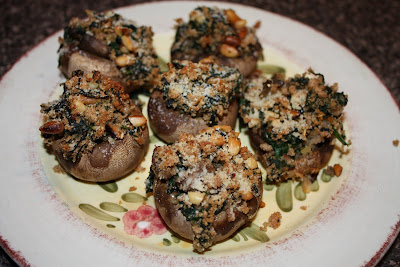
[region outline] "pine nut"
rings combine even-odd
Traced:
[[[128,118],[132,125],[136,127],[140,127],[146,124],[147,121],[145,117],[143,116],[129,116]]]
[[[197,191],[189,191],[188,194],[189,200],[192,204],[199,205],[202,201],[204,199],[205,193],[204,193]]]
[[[132,40],[129,36],[123,35],[121,38],[122,44],[130,51],[135,51],[135,48]]]
[[[239,139],[230,137],[228,141],[228,149],[229,153],[233,155],[237,155],[239,153],[241,145],[241,141]]]
[[[222,44],[220,48],[220,51],[222,55],[229,58],[233,58],[238,57],[240,53],[239,52],[236,48],[230,45],[226,44]]]

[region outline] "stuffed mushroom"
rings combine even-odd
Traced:
[[[174,61],[168,64],[169,70],[162,74],[159,85],[154,90],[150,97],[148,105],[148,111],[150,124],[154,132],[163,140],[168,143],[172,143],[178,139],[181,133],[185,132],[193,134],[197,134],[203,129],[215,125],[228,125],[234,127],[237,117],[239,105],[235,95],[242,90],[242,76],[238,70],[224,66],[217,65],[211,59],[204,59],[199,63],[193,63],[189,61]]]
[[[125,19],[119,15],[110,11],[105,13],[96,13],[92,11],[87,11],[88,18],[84,19],[73,18],[65,28],[63,39],[60,38],[59,59],[59,67],[63,73],[67,78],[71,78],[72,72],[78,69],[90,74],[92,70],[98,70],[104,75],[121,82],[125,87],[126,93],[141,88],[151,89],[158,79],[159,71],[159,67],[156,54],[152,44],[152,39],[153,33],[150,27],[142,26],[138,26],[132,21]]]
[[[263,55],[262,48],[256,36],[256,29],[260,26],[259,22],[253,27],[246,27],[247,21],[242,19],[231,9],[224,10],[217,8],[213,8],[202,6],[192,11],[189,16],[189,20],[186,24],[181,18],[176,21],[178,22],[175,39],[171,49],[171,58],[179,60],[189,60],[195,62],[212,55],[218,63],[233,67],[238,68],[244,77],[249,76],[256,69],[257,61],[263,59]]]
[[[230,126],[216,126],[204,130],[196,136],[183,133],[177,142],[171,145],[156,147],[153,153],[150,175],[146,183],[146,190],[154,194],[156,206],[165,223],[177,234],[186,239],[193,240],[193,246],[196,251],[203,252],[215,243],[229,237],[240,227],[251,220],[255,215],[260,205],[263,194],[261,172],[254,157],[246,147],[241,147],[241,143],[237,133],[231,130]]]
[[[344,141],[343,118],[343,110],[348,100],[346,95],[338,90],[338,84],[326,85],[323,74],[316,74],[310,69],[306,73],[286,79],[283,74],[276,74],[270,79],[259,77],[248,81],[245,87],[245,92],[241,104],[240,113],[243,120],[249,127],[250,140],[256,151],[258,158],[266,169],[268,174],[267,181],[277,183],[290,179],[295,179],[299,180],[306,179],[313,181],[318,173],[328,162],[331,156],[334,145],[335,136],[344,144],[348,144]]]
[[[149,136],[146,118],[142,114],[140,108],[133,103],[125,92],[121,84],[103,76],[97,71],[85,75],[80,70],[73,72],[73,77],[63,84],[64,91],[58,100],[41,105],[41,111],[44,115],[44,124],[39,128],[44,137],[45,145],[51,148],[61,165],[68,173],[81,180],[96,182],[103,182],[120,178],[135,169],[142,160],[149,144]]]

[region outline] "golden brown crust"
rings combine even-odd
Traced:
[[[78,162],[64,159],[59,148],[60,140],[54,141],[52,147],[55,155],[60,163],[67,172],[79,179],[92,182],[104,182],[118,179],[131,172],[137,167],[142,160],[147,150],[149,142],[149,135],[147,125],[142,134],[143,143],[139,144],[133,136],[127,134],[122,140],[118,140],[113,144],[104,141],[96,146],[92,152],[88,153],[83,153]]]
[[[201,131],[197,136],[182,134],[177,142],[171,145],[156,147],[153,153],[151,170],[149,179],[146,183],[148,192],[153,191],[157,208],[160,214],[170,228],[179,235],[187,239],[192,240],[195,250],[202,252],[213,244],[229,237],[241,226],[254,217],[261,203],[262,193],[262,185],[261,172],[254,157],[246,147],[241,147],[241,143],[237,133],[228,126],[215,126]]]
[[[166,104],[161,92],[157,90],[151,94],[148,105],[148,114],[152,130],[163,140],[168,143],[172,143],[178,140],[180,135],[185,132],[194,135],[199,133],[203,129],[208,127],[207,123],[200,117],[196,117],[194,118],[177,110],[171,108],[167,108]],[[218,121],[218,125],[227,125],[234,128],[238,112],[238,102],[235,98],[228,107],[228,112]]]

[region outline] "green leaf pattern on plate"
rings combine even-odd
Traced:
[[[172,243],[169,239],[165,238],[163,240],[163,244],[166,246],[170,246]]]
[[[120,219],[116,217],[110,215],[93,206],[89,204],[80,204],[79,207],[81,210],[90,216],[91,216],[97,219],[105,221],[120,221]]]
[[[282,211],[287,212],[291,211],[293,208],[292,189],[292,185],[291,180],[287,182],[282,183],[277,187],[276,196],[276,200],[279,207]]]
[[[118,186],[115,181],[114,182],[102,183],[98,182],[97,184],[106,191],[112,193],[114,193],[118,191]]]
[[[131,203],[137,203],[149,200],[145,197],[136,193],[124,193],[121,198],[125,201]]]
[[[101,209],[112,212],[127,212],[128,210],[120,205],[110,202],[103,202],[99,205]]]
[[[239,233],[242,235],[248,236],[249,237],[262,243],[267,242],[270,240],[266,233],[263,231],[259,229],[261,228],[257,225],[253,223],[251,223],[250,227],[246,227],[242,229]]]
[[[294,190],[294,195],[296,199],[300,201],[304,201],[307,197],[307,196],[303,191],[302,187],[302,183],[297,184]]]

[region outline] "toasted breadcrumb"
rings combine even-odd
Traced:
[[[178,206],[187,219],[192,222],[192,229],[195,234],[193,246],[197,251],[203,251],[212,244],[211,240],[217,234],[212,225],[220,210],[224,209],[230,222],[235,221],[239,211],[250,218],[255,214],[249,213],[250,209],[247,205],[249,200],[261,197],[262,192],[258,185],[261,180],[261,172],[253,156],[247,147],[241,147],[241,143],[238,137],[239,133],[235,132],[228,126],[215,126],[204,130],[198,135],[182,134],[177,142],[171,145],[156,147],[153,153],[151,172],[154,178],[160,180],[166,180],[169,192],[177,194]]]
[[[273,212],[275,213],[271,214],[268,220],[268,226],[274,229],[277,229],[281,224],[281,222],[282,216],[280,212]]]
[[[99,142],[106,141],[110,143],[123,139],[125,135],[131,135],[139,144],[142,139],[142,135],[146,126],[146,120],[137,106],[130,100],[129,95],[125,93],[122,85],[107,77],[103,76],[97,71],[84,75],[83,71],[75,70],[71,78],[63,84],[64,90],[59,99],[46,104],[41,104],[41,112],[47,116],[43,126],[40,129],[44,136],[46,145],[51,146],[54,141],[61,139],[60,148],[64,158],[76,162],[83,153],[92,151]],[[142,119],[144,123],[137,125],[131,122],[130,116]]]
[[[108,47],[109,52],[107,58],[116,62],[121,74],[121,80],[128,86],[134,88],[151,88],[157,81],[159,77],[159,66],[156,53],[152,43],[153,32],[150,26],[138,26],[132,21],[110,11],[103,13],[98,13],[88,10],[86,12],[88,17],[84,19],[72,18],[65,30],[64,35],[64,39],[59,39],[60,47],[59,51],[60,57],[64,54],[79,48],[80,41],[83,37],[88,35],[93,37],[99,42]],[[120,65],[121,59],[127,59],[124,64]]]
[[[178,61],[176,60],[168,64],[169,70],[162,74],[159,85],[157,87],[163,94],[167,107],[180,110],[180,111],[193,117],[203,117],[206,122],[210,125],[215,124],[227,111],[230,103],[236,93],[241,90],[242,84],[242,77],[240,73],[237,69],[215,64],[211,61],[210,63],[193,63],[189,61]]]
[[[141,173],[145,171],[147,169],[143,167],[142,168],[141,163],[135,170],[135,172]]]
[[[393,145],[396,147],[398,147],[399,143],[399,140],[397,139],[395,140],[393,140]]]
[[[341,165],[340,164],[336,164],[333,166],[333,170],[336,177],[339,177],[341,174],[343,169]]]
[[[281,222],[282,216],[280,212],[274,212],[269,216],[268,221],[264,222],[260,227],[260,231],[261,230],[266,232],[268,227],[270,227],[274,229],[277,229],[281,224]]]
[[[131,191],[135,191],[137,188],[138,187],[132,186],[129,188],[130,193]]]
[[[241,19],[232,9],[221,9],[214,7],[212,8],[204,6],[200,6],[193,10],[189,15],[189,22],[184,22],[183,19],[177,19],[177,29],[175,41],[171,48],[171,53],[172,57],[181,55],[185,58],[189,58],[198,55],[222,55],[227,56],[221,49],[224,45],[228,45],[234,48],[238,52],[234,56],[239,56],[245,59],[254,58],[263,59],[261,46],[256,35],[256,30],[260,25],[259,21],[252,27],[248,27],[245,20]]]
[[[53,171],[56,173],[63,174],[65,174],[65,170],[63,169],[61,165],[58,164],[53,167]]]
[[[298,160],[311,154],[335,138],[345,139],[343,124],[343,111],[348,102],[347,95],[338,91],[338,84],[329,85],[325,83],[324,76],[309,69],[306,73],[285,79],[284,74],[276,74],[270,79],[260,76],[246,82],[244,96],[241,102],[240,115],[253,133],[261,139],[260,146],[263,159],[264,158],[269,180],[279,182],[289,179],[301,179],[304,173],[293,172],[292,167],[303,163]],[[318,172],[313,169],[307,171]]]
[[[307,206],[301,206],[300,209],[305,210],[307,210]]]

